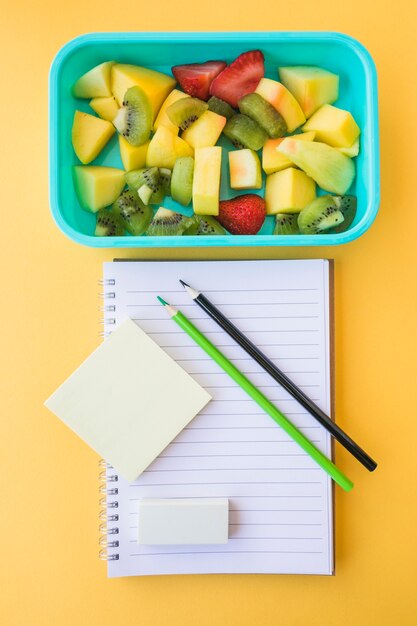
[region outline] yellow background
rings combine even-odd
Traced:
[[[0,34],[1,81],[0,114],[2,144],[0,149],[2,236],[0,247],[1,383],[0,422],[0,622],[6,626],[186,626],[413,626],[417,625],[416,586],[416,457],[417,421],[415,413],[417,200],[416,195],[416,76],[414,67],[416,36],[411,0],[382,1],[356,0],[341,3],[334,0],[266,1],[182,0],[147,3],[136,0],[74,0],[70,2],[3,0]],[[335,577],[237,576],[157,577],[107,580],[104,563],[97,560],[97,457],[43,406],[44,399],[99,344],[98,284],[102,261],[112,259],[112,251],[88,249],[71,242],[54,226],[48,207],[47,138],[47,77],[52,57],[67,40],[87,31],[134,30],[334,30],[348,33],[364,43],[374,57],[379,74],[382,169],[382,202],[379,216],[369,232],[352,244],[338,248],[261,250],[259,254],[267,258],[304,257],[335,257],[336,371],[337,420],[373,454],[381,466],[371,475],[339,447],[336,461],[357,484],[349,495],[338,490],[336,504],[336,538],[337,572]],[[256,250],[232,253],[254,257]]]

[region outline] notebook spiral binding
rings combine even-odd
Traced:
[[[99,492],[100,496],[99,503],[100,508],[99,513],[99,559],[106,561],[119,560],[119,555],[117,551],[120,541],[116,538],[109,539],[109,536],[119,535],[118,520],[119,522],[117,494],[118,496],[118,487],[114,483],[118,483],[118,477],[116,473],[112,473],[113,467],[103,459],[99,460]],[[104,325],[113,325],[117,322],[114,317],[107,317],[105,313],[110,313],[115,312],[116,308],[111,301],[115,299],[115,291],[107,291],[106,287],[110,287],[115,285],[115,279],[108,279],[104,280],[99,280],[99,285],[104,289],[100,296],[104,303],[100,309],[104,314],[101,321],[103,325],[103,330],[100,334],[103,338],[107,337],[110,333],[104,331]]]

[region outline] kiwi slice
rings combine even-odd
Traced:
[[[151,207],[145,205],[140,199],[136,193],[129,189],[124,191],[114,203],[112,209],[115,214],[119,216],[126,230],[133,235],[142,235],[146,230],[152,219],[153,212]]]
[[[139,197],[145,205],[162,201],[164,196],[163,192],[155,199],[156,193],[161,192],[162,188],[159,169],[156,166],[151,168],[142,168],[138,170],[133,170],[125,174],[125,179],[127,184],[130,189],[137,192]]]
[[[215,96],[212,96],[208,101],[208,106],[209,110],[225,117],[229,119],[235,114],[235,110],[226,102]]]
[[[166,195],[170,195],[172,172],[170,169],[166,168],[159,168],[160,183],[165,196]]]
[[[172,174],[171,185],[171,195],[174,200],[185,206],[189,204],[192,198],[192,191],[194,167],[194,159],[191,157],[180,157],[175,162]]]
[[[192,215],[193,223],[187,229],[184,233],[184,235],[208,235],[227,234],[227,232],[219,223],[214,217],[210,216],[202,216]]]
[[[118,236],[123,235],[125,229],[120,216],[116,214],[113,210],[103,208],[97,212],[96,217],[96,222],[95,235],[100,237],[105,236]]]
[[[239,100],[238,105],[240,112],[249,117],[259,124],[267,133],[272,138],[279,138],[284,136],[287,131],[287,126],[285,120],[277,110],[258,93],[249,93]]]
[[[147,236],[165,236],[182,235],[185,230],[193,223],[193,218],[185,216],[181,214],[165,208],[164,207],[160,207],[155,214],[147,231]]]
[[[222,132],[230,139],[234,146],[238,149],[248,148],[256,151],[262,148],[268,137],[266,131],[256,122],[248,116],[241,114],[237,114],[228,120]]]
[[[190,97],[188,98],[182,98],[172,104],[166,109],[166,113],[173,124],[183,130],[185,130],[205,112],[208,108],[208,104],[205,102],[197,98]]]
[[[344,221],[344,216],[340,208],[340,202],[341,198],[338,196],[325,195],[319,197],[314,200],[301,211],[298,216],[298,226],[302,234],[316,234],[327,230],[340,224]]]
[[[131,145],[136,146],[142,145],[148,140],[151,130],[153,118],[153,110],[148,98],[141,88],[137,86],[133,86],[128,89],[124,97],[123,105],[112,122],[118,131]]]
[[[295,214],[277,213],[276,216],[276,220],[275,227],[273,233],[275,235],[288,235],[297,234],[300,232],[297,219],[299,214]]]
[[[350,227],[353,222],[356,215],[357,205],[357,197],[351,195],[341,196],[334,198],[336,202],[338,198],[340,202],[339,208],[344,216],[344,221],[336,227],[332,228],[329,232],[334,233],[338,233],[346,231]]]

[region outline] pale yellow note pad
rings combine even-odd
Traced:
[[[104,342],[52,395],[44,404],[108,462],[129,482],[133,482],[209,401],[212,397],[132,321],[127,319]]]

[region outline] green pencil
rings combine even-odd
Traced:
[[[160,295],[157,298],[171,317],[239,386],[275,421],[324,471],[330,475],[332,479],[346,491],[350,491],[354,484],[312,443],[308,440],[262,392],[257,389],[245,375],[229,361],[227,357],[212,344],[191,322],[185,315],[170,305]]]

